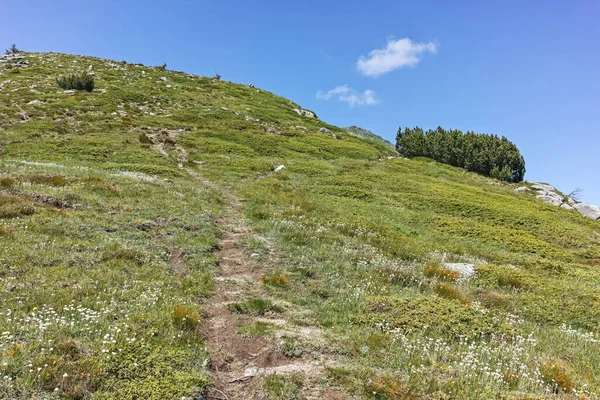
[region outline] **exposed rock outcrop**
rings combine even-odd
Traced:
[[[299,115],[311,118],[317,118],[316,114],[313,112],[308,110],[300,109],[295,109],[293,110],[299,114]]]
[[[585,216],[596,220],[600,220],[600,207],[593,205],[585,203],[574,204],[573,208]]]
[[[600,208],[594,205],[583,203],[579,203],[571,197],[563,195],[554,187],[551,185],[543,183],[534,183],[529,186],[531,187],[523,186],[517,187],[514,191],[521,192],[533,192],[537,198],[551,205],[557,206],[569,210],[576,210],[584,216],[597,220],[600,220]]]

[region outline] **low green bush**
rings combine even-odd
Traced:
[[[94,76],[86,73],[79,73],[77,74],[73,74],[61,76],[56,79],[56,82],[59,87],[65,90],[84,90],[89,92],[93,91],[94,87]]]

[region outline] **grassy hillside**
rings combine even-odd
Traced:
[[[216,249],[223,228],[218,222],[228,208],[231,195],[240,199],[251,233],[246,246],[260,265],[270,253],[277,262],[265,270],[262,287],[275,305],[269,312],[298,326],[322,331],[327,343],[319,348],[300,338],[280,338],[274,322],[257,322],[239,331],[274,341],[287,359],[319,357],[326,370],[315,391],[334,387],[341,398],[391,399],[596,398],[600,388],[600,223],[513,190],[512,186],[425,159],[399,160],[387,146],[358,138],[317,119],[298,115],[295,103],[257,88],[155,68],[84,57],[46,53],[0,63],[0,289],[0,393],[3,398],[181,399],[201,396],[210,384],[212,348],[207,348],[201,315],[210,302],[218,270]],[[256,389],[267,398],[306,398],[310,375],[285,375],[256,381]],[[54,83],[59,74],[93,70],[97,87],[91,92],[66,93]],[[461,275],[444,265],[449,262],[474,265],[474,275]],[[335,135],[316,133],[324,126]],[[243,314],[249,306],[235,306]]]

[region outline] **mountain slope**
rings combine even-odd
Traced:
[[[395,150],[395,146],[393,144],[372,132],[366,129],[355,126],[351,126],[343,129],[347,132],[356,136],[371,140],[383,144],[392,150]]]
[[[515,191],[515,187],[425,159],[399,160],[385,145],[363,140],[319,120],[297,114],[298,105],[260,89],[161,69],[84,57],[43,52],[0,63],[0,258],[2,293],[0,392],[5,398],[62,397],[181,399],[226,393],[229,398],[482,398],[531,398],[585,396],[592,399],[599,391],[600,223]],[[55,85],[55,77],[71,71],[93,71],[97,84],[93,92],[66,93]],[[317,133],[323,127],[335,135]]]

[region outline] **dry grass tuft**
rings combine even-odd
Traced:
[[[178,328],[184,330],[192,330],[196,328],[199,324],[200,316],[198,312],[187,306],[183,305],[178,305],[174,307],[173,314],[173,324]]]
[[[0,187],[3,188],[7,188],[13,186],[16,182],[17,181],[13,178],[9,177],[1,177],[0,180]]]
[[[394,400],[409,399],[409,391],[405,384],[392,375],[385,374],[377,376],[365,386],[365,390],[369,395],[373,395],[379,399]]]
[[[275,273],[273,274],[265,275],[262,279],[263,284],[272,286],[281,287],[287,287],[290,281],[289,277],[287,274],[279,273]]]
[[[62,176],[57,175],[53,176],[39,175],[35,175],[28,180],[33,183],[40,184],[55,186],[65,186],[69,184],[69,180]]]
[[[450,285],[441,283],[437,283],[433,288],[434,292],[438,295],[445,298],[452,300],[457,300],[463,303],[467,303],[469,300],[459,289]]]
[[[510,296],[500,292],[496,291],[484,291],[477,293],[477,299],[485,306],[489,308],[505,308],[510,305]]]
[[[22,216],[31,215],[36,211],[33,205],[29,200],[29,199],[21,196],[7,195],[0,194],[0,218],[14,218]]]
[[[561,392],[571,393],[575,385],[571,377],[571,373],[565,361],[558,359],[550,359],[543,362],[540,366],[540,372],[544,381],[554,387],[555,394]]]
[[[442,280],[454,282],[460,278],[460,273],[451,269],[443,267],[438,263],[430,263],[425,265],[424,270],[424,276],[431,278],[437,278]]]

